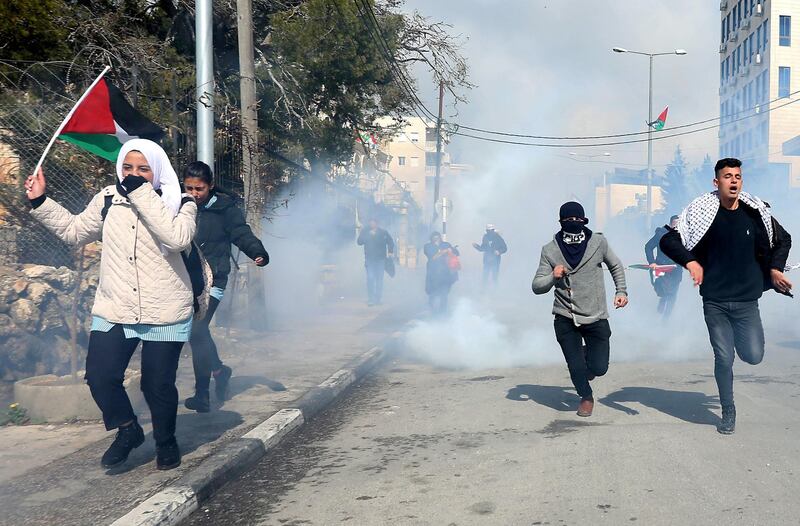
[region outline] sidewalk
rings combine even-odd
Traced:
[[[258,335],[232,331],[230,339],[224,337],[224,330],[214,332],[222,359],[234,369],[229,402],[209,414],[198,414],[179,407],[177,438],[183,454],[181,468],[165,472],[155,470],[154,449],[149,421],[140,415],[147,436],[145,444],[133,452],[125,466],[112,474],[99,466],[100,456],[114,438],[98,422],[45,426],[0,427],[0,510],[0,525],[65,524],[109,524],[164,487],[196,466],[203,460],[277,411],[289,405],[351,360],[384,341],[416,312],[412,308],[397,306],[368,307],[350,300],[332,304],[311,320],[301,323],[279,323],[269,332]],[[181,400],[193,393],[191,357],[185,352],[181,361],[178,384]]]

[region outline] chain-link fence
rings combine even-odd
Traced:
[[[24,179],[32,172],[52,135],[92,79],[92,72],[74,69],[73,64],[63,63],[25,64],[25,68],[0,60],[0,265],[31,263],[75,268],[77,253],[49,232],[31,217],[23,188]],[[148,79],[135,77],[127,82],[122,79],[110,79],[119,83],[134,107],[162,127],[166,132],[162,143],[178,173],[196,157],[194,90],[180,90],[174,78],[166,96],[147,94]],[[115,183],[113,163],[87,153],[70,144],[59,141],[49,154],[43,166],[47,181],[47,193],[74,214],[80,212],[103,186]],[[218,185],[240,195],[243,190],[241,174],[241,135],[236,107],[228,105],[216,108],[215,157],[214,173]]]

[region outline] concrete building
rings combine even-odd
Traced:
[[[721,21],[720,66],[720,104],[721,126],[719,134],[721,157],[738,157],[744,161],[749,180],[758,188],[774,191],[791,187],[800,187],[800,158],[785,156],[782,148],[783,143],[796,136],[800,127],[800,104],[784,105],[796,96],[800,83],[792,81],[800,75],[800,40],[792,37],[796,32],[792,27],[800,21],[800,3],[795,0],[722,0],[720,4]]]
[[[389,138],[379,138],[380,149],[389,156],[388,169],[393,179],[399,182],[413,197],[423,211],[423,217],[432,217],[434,177],[436,160],[436,130],[435,123],[416,117],[405,118],[405,125]],[[446,138],[442,142],[442,161],[441,178],[446,178],[450,163],[450,157],[446,150]],[[395,123],[391,118],[379,120],[379,126],[390,127]]]
[[[642,215],[647,214],[647,199],[646,170],[634,170],[622,168],[617,168],[604,174],[602,181],[595,188],[595,208],[593,221],[599,229],[604,229],[611,219],[624,213],[634,213]],[[652,188],[653,210],[656,214],[663,211],[665,204],[662,187],[656,183]]]

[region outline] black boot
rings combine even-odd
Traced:
[[[208,390],[204,391],[197,391],[194,396],[186,399],[184,403],[186,408],[201,413],[206,413],[210,411],[210,399]]]
[[[111,445],[104,454],[101,460],[101,465],[106,468],[112,468],[121,464],[126,461],[131,451],[144,443],[144,432],[140,425],[135,421],[131,424],[119,428],[115,439]]]
[[[229,384],[230,379],[232,375],[232,370],[229,366],[222,365],[219,371],[219,373],[214,375],[215,383],[215,392],[217,400],[220,402],[227,400]]]
[[[736,411],[734,405],[729,407],[722,407],[722,417],[721,422],[718,426],[717,429],[720,434],[729,435],[734,433],[735,429]]]
[[[169,470],[178,467],[181,463],[181,455],[176,441],[173,436],[171,440],[163,444],[156,446],[156,452],[157,456],[156,461],[158,470]]]

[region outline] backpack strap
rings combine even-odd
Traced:
[[[105,195],[104,198],[104,205],[101,211],[101,221],[104,221],[112,204],[113,194],[111,195]]]

